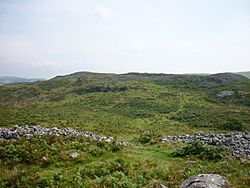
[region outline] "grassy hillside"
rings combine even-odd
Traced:
[[[240,75],[227,73],[212,75],[176,75],[131,73],[119,75],[113,74],[102,74],[82,72],[70,75],[56,77],[50,80],[32,83],[20,83],[0,86],[0,127],[8,127],[14,125],[38,124],[47,127],[71,127],[81,130],[86,130],[105,135],[110,135],[119,140],[123,140],[128,143],[126,147],[121,147],[116,152],[109,148],[116,147],[104,143],[99,145],[88,140],[82,140],[70,138],[52,138],[40,139],[36,137],[34,141],[24,141],[1,143],[0,152],[12,157],[9,161],[0,162],[0,168],[6,169],[0,173],[0,185],[17,187],[25,185],[47,187],[59,186],[106,187],[140,187],[161,182],[171,187],[176,187],[187,177],[196,173],[220,173],[229,179],[235,187],[246,187],[250,180],[250,169],[249,162],[228,158],[226,154],[220,161],[205,161],[193,156],[186,158],[176,158],[171,154],[175,149],[186,145],[181,143],[161,144],[158,141],[161,136],[169,135],[190,134],[202,131],[206,133],[213,132],[250,131],[250,80]],[[37,147],[37,152],[34,157],[23,161],[21,156],[17,152],[26,150],[30,151]],[[80,158],[71,159],[66,156],[70,151],[77,151],[81,154]],[[45,156],[51,159],[50,163],[46,164],[40,159]],[[145,137],[149,138],[147,143],[141,142]]]

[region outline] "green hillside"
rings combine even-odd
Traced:
[[[47,138],[43,140],[35,139],[32,143],[19,141],[12,145],[1,142],[0,153],[11,149],[13,161],[0,163],[0,169],[6,168],[0,174],[0,185],[17,187],[27,185],[44,187],[69,186],[76,187],[81,184],[85,187],[141,187],[160,182],[172,187],[178,187],[179,183],[189,176],[198,173],[220,173],[229,179],[235,187],[243,187],[250,182],[250,172],[249,162],[228,158],[226,154],[221,161],[208,161],[191,156],[187,158],[175,158],[171,153],[186,144],[179,143],[165,144],[158,143],[161,136],[174,135],[193,134],[197,132],[212,133],[220,133],[250,130],[250,80],[243,76],[236,74],[226,73],[210,75],[183,75],[138,73],[118,74],[107,74],[84,72],[80,72],[69,75],[56,77],[50,80],[31,83],[20,83],[0,86],[0,127],[9,127],[16,124],[21,125],[40,125],[44,127],[70,127],[103,135],[110,135],[127,143],[125,147],[94,143],[88,140],[83,140],[70,138]],[[51,157],[52,162],[45,165],[39,160],[34,164],[29,162],[32,158],[25,162],[20,159],[20,154],[14,155],[17,151],[26,149],[30,151],[39,146],[37,152],[40,159],[44,156]],[[77,159],[69,159],[64,155],[71,151],[78,151],[82,156]],[[118,147],[119,149],[113,151],[111,147]],[[87,143],[81,146],[82,142]]]

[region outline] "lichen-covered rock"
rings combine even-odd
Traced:
[[[228,182],[221,176],[217,174],[199,174],[190,177],[181,184],[181,188],[230,188],[230,186]]]

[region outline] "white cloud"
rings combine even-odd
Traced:
[[[57,67],[62,67],[62,65],[56,62],[52,61],[47,61],[43,62],[34,62],[29,64],[35,67],[52,67],[50,66]]]
[[[107,7],[103,6],[98,6],[100,7],[96,7],[94,11],[94,16],[95,16],[100,19],[102,20],[109,21],[114,20],[115,18],[115,14],[113,10]]]
[[[38,74],[53,75],[80,70],[84,70],[104,72],[126,72],[130,71],[153,72],[204,72],[249,70],[250,52],[250,44],[249,3],[244,0],[212,1],[185,0],[173,1],[162,0],[158,1],[136,1],[128,0],[124,1],[110,0],[71,0],[48,0],[4,1],[0,1],[0,74],[7,74],[33,75]]]
[[[0,57],[6,59],[11,62],[17,62],[22,63],[27,62],[33,59],[39,59],[41,56],[41,52],[36,45],[35,45],[31,42],[20,37],[7,35],[0,35]]]

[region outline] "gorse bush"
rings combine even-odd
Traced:
[[[111,145],[111,150],[112,152],[116,152],[120,151],[123,147],[121,143],[117,143],[116,141],[113,141]]]
[[[175,157],[182,157],[195,156],[203,160],[212,160],[216,161],[220,160],[225,156],[226,152],[224,148],[213,147],[202,143],[203,142],[198,141],[194,141],[189,145],[180,149],[178,149],[172,153],[172,156]]]
[[[142,144],[146,144],[149,143],[151,144],[158,143],[161,136],[161,134],[157,131],[146,131],[141,134],[140,135],[138,139],[138,142]]]
[[[124,92],[128,90],[128,88],[126,87],[113,87],[97,86],[94,86],[90,87],[79,87],[73,91],[77,94],[80,95],[81,95],[89,93],[105,92]]]
[[[145,144],[151,141],[152,137],[152,134],[148,131],[146,132],[144,132],[144,133],[140,135],[139,140],[138,138],[139,143],[144,144]]]
[[[118,157],[111,161],[108,161],[104,164],[100,164],[92,167],[92,168],[86,166],[82,166],[78,167],[75,172],[67,176],[62,172],[57,172],[50,175],[39,180],[38,180],[37,184],[41,187],[54,187],[58,186],[75,187],[99,187],[122,188],[126,188],[141,187],[147,183],[148,179],[146,176],[142,176],[142,172],[134,172],[134,166],[130,164],[121,157]],[[136,164],[139,165],[141,164]]]
[[[110,109],[109,108],[109,112],[121,115],[126,117],[133,118],[146,118],[151,117],[155,114],[164,114],[169,113],[173,111],[176,111],[178,107],[175,101],[171,101],[167,102],[163,100],[157,100],[138,98],[134,98],[128,101],[129,102],[119,104],[114,106]]]
[[[230,118],[224,122],[221,126],[222,129],[229,130],[241,131],[245,130],[245,126],[243,125],[242,121],[238,120],[240,119],[232,118]]]
[[[36,137],[35,137],[30,140],[25,140],[25,139],[15,142],[5,143],[1,143],[0,148],[0,156],[2,163],[6,164],[11,165],[19,163],[24,163],[28,164],[32,163],[33,164],[41,162],[43,156],[49,155],[54,157],[57,152],[56,150],[52,148],[54,146],[52,146],[45,140],[40,139]]]
[[[108,152],[117,152],[121,150],[122,146],[117,144],[115,141],[112,143],[91,141],[91,140],[83,138],[64,137],[50,136],[45,136],[41,137],[35,136],[29,139],[21,139],[13,141],[0,142],[0,154],[1,164],[9,165],[11,166],[19,163],[28,164],[36,164],[45,165],[51,164],[57,161],[63,161],[68,159],[69,157],[64,155],[70,152],[75,150],[86,154],[93,157],[99,157]]]

